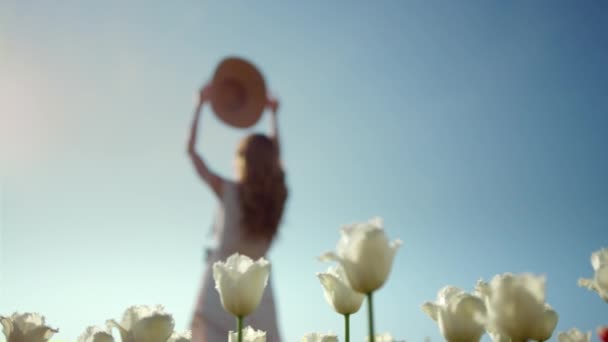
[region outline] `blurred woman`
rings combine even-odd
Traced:
[[[204,104],[210,101],[211,86],[206,86],[201,90],[198,103],[195,109],[188,147],[188,153],[199,176],[217,197],[219,204],[219,210],[214,222],[213,229],[217,246],[208,253],[207,262],[199,295],[191,325],[193,342],[211,342],[226,341],[230,330],[235,330],[235,318],[224,311],[212,275],[212,266],[214,262],[227,259],[231,255],[237,252],[248,256],[255,260],[266,256],[277,234],[288,192],[285,182],[285,175],[281,164],[277,117],[278,102],[270,98],[265,105],[271,111],[271,131],[269,136],[261,134],[252,134],[245,137],[238,146],[234,161],[236,180],[225,179],[210,170],[195,148],[200,117]],[[270,278],[261,302],[255,313],[245,318],[245,324],[266,332],[268,342],[281,342],[272,285]]]

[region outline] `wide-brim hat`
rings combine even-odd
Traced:
[[[260,118],[266,105],[267,97],[265,82],[263,76],[255,66],[249,62],[241,58],[235,57],[229,57],[221,61],[216,69],[215,73],[212,80],[211,99],[211,105],[213,110],[222,121],[229,125],[240,128],[245,128],[254,125]]]

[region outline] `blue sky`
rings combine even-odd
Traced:
[[[547,275],[547,301],[560,313],[558,332],[574,327],[589,331],[608,322],[608,306],[594,294],[576,286],[577,278],[592,276],[589,254],[608,244],[608,134],[608,35],[608,5],[598,0],[580,3],[555,1],[469,2],[427,1],[260,3],[113,1],[86,3],[75,1],[40,2],[3,0],[0,4],[0,172],[0,314],[37,310],[61,330],[55,339],[72,341],[89,325],[100,325],[110,318],[120,318],[127,305],[162,303],[174,316],[178,331],[187,328],[203,268],[201,258],[216,200],[195,175],[185,152],[194,94],[225,55],[248,57],[262,69],[270,89],[281,99],[280,123],[291,195],[280,236],[270,255],[283,335],[290,342],[311,331],[342,331],[341,318],[326,305],[315,273],[327,268],[314,257],[336,246],[340,225],[382,215],[389,237],[403,239],[389,282],[376,294],[377,329],[409,341],[441,340],[437,327],[419,308],[447,283],[471,290],[478,279],[505,272],[531,272]],[[223,127],[208,109],[203,116],[199,149],[217,172],[231,177],[232,155],[239,138],[251,131],[267,131],[267,117],[249,131]],[[365,310],[353,317],[353,336],[365,335]]]

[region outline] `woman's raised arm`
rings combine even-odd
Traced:
[[[208,168],[208,167],[200,155],[196,151],[196,144],[198,132],[199,121],[204,103],[209,99],[210,90],[209,86],[205,86],[199,93],[199,101],[194,111],[194,117],[191,128],[187,151],[194,166],[199,176],[206,182],[216,195],[216,196],[221,199],[223,179]]]

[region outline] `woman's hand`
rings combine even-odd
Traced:
[[[197,136],[197,131],[200,115],[202,111],[202,107],[204,103],[210,100],[211,92],[211,85],[207,84],[202,87],[199,91],[198,96],[198,103],[195,109],[194,113],[194,117],[191,128],[189,141],[188,142],[188,152],[191,156],[196,154],[195,148]]]
[[[210,100],[212,87],[208,84],[199,89],[198,99],[198,103],[195,109],[195,113],[190,132],[190,136],[188,142],[188,153],[195,168],[198,174],[210,187],[219,199],[222,197],[223,179],[219,176],[210,170],[201,156],[197,154],[195,147],[196,145],[199,118],[202,111],[202,105],[206,102]]]
[[[279,103],[278,99],[270,95],[267,98],[266,106],[270,109],[273,114],[277,114],[278,111]]]
[[[201,106],[206,102],[210,100],[211,96],[212,87],[211,84],[206,84],[199,90],[199,94],[198,105]]]
[[[280,153],[279,133],[278,128],[277,115],[279,104],[279,102],[277,98],[269,95],[267,98],[266,105],[270,110],[272,114],[271,117],[270,137],[274,142],[277,149],[277,153],[281,154]]]

